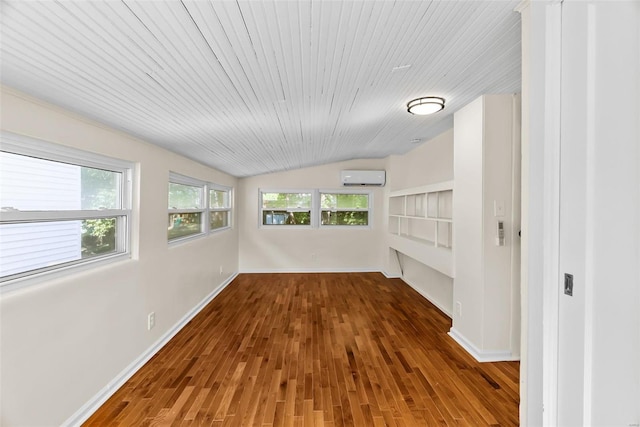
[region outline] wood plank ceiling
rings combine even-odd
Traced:
[[[519,1],[188,1],[49,1],[1,1],[1,82],[238,177],[297,168],[356,158],[378,158],[405,152],[452,126],[452,113],[483,93],[507,93],[520,91],[520,15],[513,10]],[[432,116],[412,116],[405,111],[407,101],[422,96],[443,96],[446,100],[445,110]]]

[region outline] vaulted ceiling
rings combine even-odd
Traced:
[[[378,158],[405,152],[452,126],[452,113],[483,93],[507,93],[520,91],[520,16],[514,10],[519,1],[188,1],[1,1],[1,83],[61,106],[238,177],[356,158]],[[413,116],[406,112],[406,102],[421,96],[439,96],[446,99],[446,109],[432,116]]]

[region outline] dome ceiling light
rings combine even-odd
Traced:
[[[445,99],[438,97],[423,97],[410,101],[407,105],[407,111],[412,114],[417,115],[427,115],[435,113],[441,111],[444,107]]]

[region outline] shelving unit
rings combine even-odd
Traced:
[[[453,180],[440,183],[391,192],[389,196],[389,246],[394,249],[431,267],[453,278],[452,235],[452,208]]]

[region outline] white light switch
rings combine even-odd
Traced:
[[[503,217],[505,214],[505,208],[504,201],[494,201],[494,216],[497,217]]]
[[[152,312],[148,314],[148,330],[151,330],[155,325],[155,312]]]

